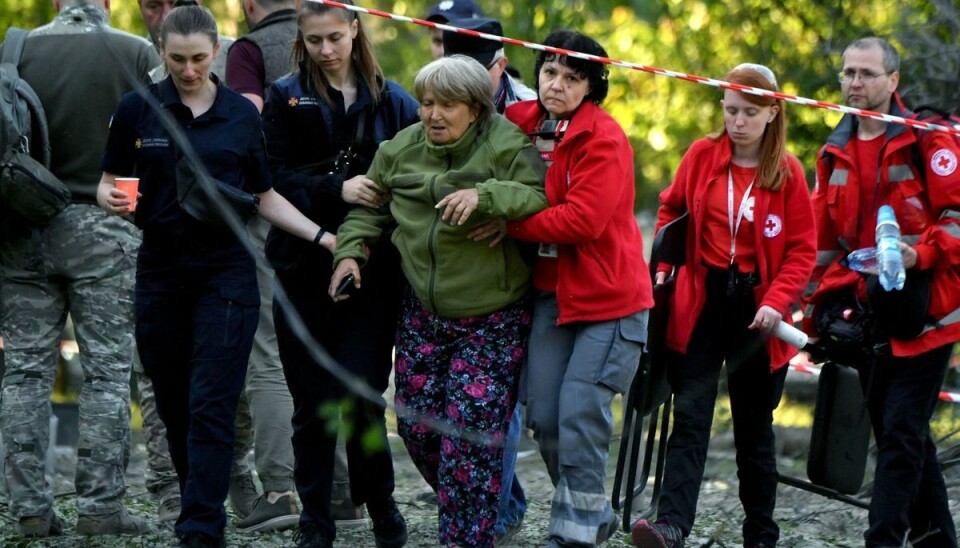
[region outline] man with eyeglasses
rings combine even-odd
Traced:
[[[813,196],[818,232],[818,261],[806,302],[805,327],[813,335],[821,313],[843,298],[849,300],[851,310],[860,307],[872,311],[873,325],[870,329],[874,351],[858,365],[864,392],[878,450],[868,528],[864,535],[866,547],[888,546],[957,547],[957,537],[929,425],[955,342],[960,341],[960,178],[958,137],[944,132],[920,130],[871,118],[846,115],[829,137],[817,160],[817,183]],[[898,52],[884,39],[872,37],[857,40],[846,49],[839,78],[844,101],[849,106],[907,118],[913,117],[896,92],[900,77]],[[903,289],[888,292],[879,287],[876,276],[864,277],[848,269],[842,259],[856,248],[873,247],[878,207],[887,204],[893,207],[903,236],[899,245],[908,277]]]

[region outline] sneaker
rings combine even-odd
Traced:
[[[226,543],[223,535],[213,536],[199,532],[188,532],[179,538],[178,548],[226,548]]]
[[[246,518],[253,510],[254,504],[260,496],[260,494],[255,484],[251,472],[246,473],[231,477],[229,486],[228,495],[229,500],[235,514],[242,519]]]
[[[332,548],[332,542],[320,528],[316,523],[307,521],[300,522],[298,530],[293,534],[293,540],[297,548]]]
[[[407,543],[408,534],[405,520],[398,508],[393,496],[387,498],[385,502],[379,505],[367,504],[373,523],[373,530],[377,548],[401,548]]]
[[[260,495],[254,503],[252,512],[240,521],[237,525],[237,531],[244,533],[262,531],[281,530],[294,527],[299,521],[300,515],[297,504],[292,492],[288,491],[281,494]]]
[[[179,487],[175,492],[171,492],[161,496],[158,503],[158,521],[164,525],[170,525],[176,522],[181,512],[181,497],[179,493]]]
[[[63,525],[59,516],[52,509],[45,514],[38,516],[26,516],[19,519],[18,526],[20,535],[27,538],[37,538],[62,535],[63,529]]]
[[[94,535],[140,534],[152,532],[152,528],[145,518],[129,515],[125,507],[121,507],[119,511],[110,514],[90,515],[79,515],[77,520],[76,529],[77,534]]]
[[[367,527],[369,522],[364,509],[364,505],[354,506],[350,499],[346,499],[338,502],[331,502],[331,511],[337,530],[355,529]]]
[[[644,519],[640,519],[634,525],[632,529],[632,538],[634,545],[640,548],[683,548],[684,544],[684,538],[679,528],[664,520],[659,520],[653,523],[651,523]]]
[[[522,516],[516,523],[512,524],[506,525],[504,533],[496,538],[495,542],[495,546],[508,546],[511,542],[513,538],[518,532],[522,526],[523,522]]]

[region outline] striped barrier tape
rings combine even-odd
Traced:
[[[807,375],[818,376],[820,375],[820,366],[810,365],[806,363],[791,363],[789,366],[791,371]],[[954,403],[960,403],[960,393],[941,391],[939,394],[939,400]]]
[[[471,36],[526,48],[589,60],[605,64],[649,73],[735,91],[779,99],[792,103],[905,125],[924,130],[933,130],[960,135],[960,128],[940,125],[913,119],[816,100],[798,96],[762,89],[686,73],[563,49],[508,37],[503,37],[425,20],[400,15],[376,9],[344,4],[333,0],[306,0],[312,2],[389,19]]]
[[[389,19],[500,42],[536,50],[554,53],[674,78],[710,86],[779,99],[798,104],[910,126],[925,130],[935,130],[960,135],[960,129],[842,105],[767,90],[650,66],[553,47],[508,37],[503,37],[425,20],[396,14],[380,10],[345,4],[332,0],[306,0],[313,2]],[[790,368],[799,373],[819,376],[820,368],[798,363],[791,363]],[[960,394],[943,391],[939,394],[941,400],[960,404]]]

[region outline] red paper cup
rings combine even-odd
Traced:
[[[128,208],[129,212],[135,212],[138,196],[138,192],[139,178],[122,178],[118,177],[115,181],[116,188],[126,193],[131,202]]]

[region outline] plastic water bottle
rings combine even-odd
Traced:
[[[892,207],[888,205],[882,205],[878,211],[875,238],[877,249],[876,255],[879,268],[879,280],[884,290],[889,291],[895,289],[899,290],[903,288],[906,276],[903,264],[902,254],[898,246],[900,239],[900,228],[897,222]]]
[[[851,270],[858,272],[875,275],[878,275],[877,254],[877,248],[872,246],[855,250],[847,256],[847,267]]]
[[[801,350],[805,347],[808,342],[808,336],[802,331],[796,328],[792,325],[784,321],[781,321],[773,332],[776,337]]]

